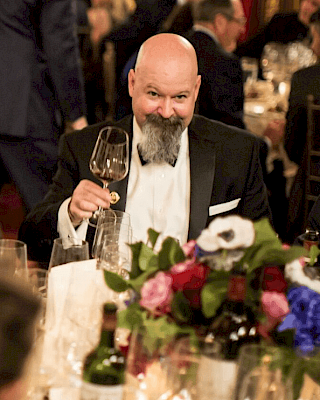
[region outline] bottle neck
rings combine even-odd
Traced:
[[[114,331],[106,330],[102,330],[101,333],[100,337],[100,341],[99,345],[105,346],[110,348],[114,347],[114,335],[115,337]]]
[[[244,301],[246,296],[246,278],[244,275],[236,274],[232,274],[230,278],[229,279],[227,291],[227,299],[233,301]]]
[[[117,322],[117,318],[115,314],[104,314],[101,328],[100,341],[100,345],[103,345],[109,347],[114,347],[114,339],[116,326]]]

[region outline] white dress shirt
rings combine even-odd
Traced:
[[[132,154],[128,184],[126,207],[125,211],[130,214],[134,241],[147,241],[147,228],[152,228],[161,234],[156,244],[160,244],[165,236],[171,236],[177,239],[181,245],[187,241],[189,224],[190,202],[190,169],[187,127],[183,132],[181,138],[181,145],[177,161],[174,167],[166,163],[160,164],[147,164],[142,167],[136,145],[141,141],[142,133],[134,117]],[[84,220],[76,230],[73,226],[67,212],[70,197],[61,204],[58,215],[58,231],[61,236],[69,236],[81,239],[85,238],[88,224]]]

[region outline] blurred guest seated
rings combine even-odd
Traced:
[[[163,22],[168,16],[172,10],[176,0],[136,0],[136,7],[134,12],[121,24],[115,28],[101,40],[100,47],[102,53],[104,52],[106,42],[111,41],[114,45],[116,57],[116,63],[115,67],[116,77],[116,93],[119,87],[119,79],[121,72],[129,58],[140,46],[145,40],[159,31]]]
[[[188,0],[184,2],[180,1],[179,0],[168,17],[166,21],[164,21],[162,28],[163,33],[164,32],[178,34],[182,35],[191,29],[193,25],[193,4],[199,0]]]
[[[288,240],[291,241],[301,232],[303,221],[303,201],[305,189],[306,169],[306,147],[307,125],[307,96],[312,94],[316,101],[320,102],[320,65],[318,64],[310,67],[299,70],[293,75],[289,100],[289,106],[286,119],[285,138],[285,148],[290,159],[296,163],[299,167],[297,174],[290,193],[289,206],[287,225]],[[312,36],[311,48],[318,57],[320,56],[320,11],[318,11],[310,17],[310,28]],[[320,144],[320,140],[319,136],[315,136],[316,143]]]
[[[264,46],[270,42],[274,42],[286,44],[291,42],[308,40],[309,28],[309,21],[312,14],[317,11],[320,6],[320,0],[301,0],[298,12],[284,13],[275,14],[272,18],[254,37],[250,38],[244,43],[238,46],[237,50],[235,52],[240,58],[245,56],[260,59]]]
[[[198,113],[209,118],[242,128],[245,127],[243,120],[243,108],[244,98],[242,74],[242,70],[239,58],[233,54],[237,44],[238,39],[245,29],[246,20],[241,0],[201,0],[194,4],[194,26],[185,36],[193,45],[197,54],[199,66],[199,71],[202,81],[196,108]]]
[[[26,375],[26,364],[33,344],[34,334],[34,324],[40,305],[37,299],[30,293],[28,289],[19,282],[8,279],[0,276],[0,400],[21,400],[26,399],[27,384]]]
[[[129,173],[125,179],[109,184],[108,189],[103,189],[100,182],[90,173],[89,160],[99,132],[107,123],[97,124],[83,130],[64,135],[61,141],[58,169],[54,182],[43,201],[31,212],[20,227],[19,238],[27,243],[30,260],[49,261],[53,241],[58,235],[85,238],[91,243],[93,231],[89,231],[87,220],[99,207],[108,208],[111,200],[110,191],[116,191],[121,198],[113,207],[130,214],[133,237],[146,242],[148,228],[152,227],[165,237],[169,235],[178,239],[182,245],[189,239],[196,238],[212,219],[219,215],[236,214],[255,220],[265,216],[271,218],[266,189],[263,179],[260,158],[260,142],[256,137],[243,130],[193,114],[201,80],[198,70],[196,52],[190,43],[183,37],[172,34],[158,34],[148,39],[140,48],[135,69],[129,71],[129,92],[132,99],[133,113],[115,124],[128,132],[131,146]]]

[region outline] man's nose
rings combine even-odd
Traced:
[[[174,113],[174,111],[171,99],[163,99],[161,102],[161,103],[158,108],[158,112],[162,117],[166,118],[170,118]]]

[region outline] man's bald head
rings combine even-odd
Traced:
[[[135,68],[136,70],[142,65],[149,62],[153,63],[158,62],[162,63],[173,62],[185,63],[196,69],[195,70],[196,75],[198,71],[197,58],[195,50],[189,41],[181,36],[175,34],[163,33],[151,37],[147,40],[144,43],[141,47],[138,54]]]
[[[201,80],[200,76],[198,76],[198,69],[196,52],[190,42],[179,35],[164,33],[150,37],[141,47],[137,59],[135,69],[130,71],[129,76],[129,92],[132,99],[132,107],[140,128],[145,121],[147,116],[151,114],[158,115],[166,119],[174,116],[181,118],[184,126],[188,126],[192,118]]]

